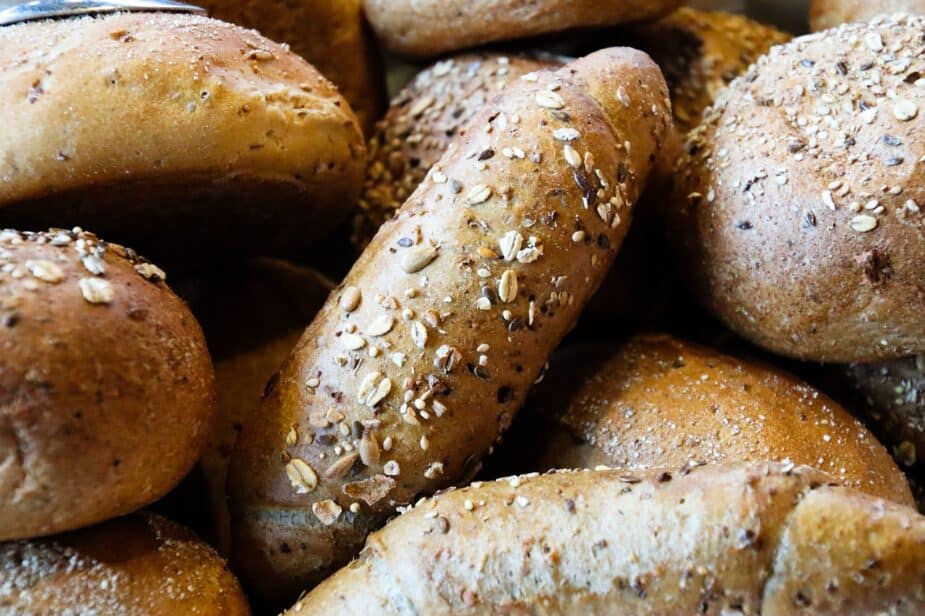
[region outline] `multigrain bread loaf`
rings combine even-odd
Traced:
[[[164,284],[164,272],[125,247],[108,243],[77,229],[34,233],[0,230],[0,540],[46,535],[87,525],[133,511],[159,498],[176,485],[199,458],[212,417],[213,371],[200,327],[183,302]]]
[[[321,614],[652,614],[864,615],[877,613],[918,615],[925,607],[921,590],[925,568],[925,520],[914,510],[835,485],[828,476],[808,468],[759,463],[741,466],[709,466],[689,472],[561,471],[552,475],[515,477],[444,493],[423,501],[370,538],[360,557],[299,601],[287,614],[294,616]]]
[[[383,110],[385,102],[384,82],[375,42],[366,24],[361,0],[201,0],[198,4],[209,10],[211,16],[249,28],[254,28],[273,41],[289,44],[294,52],[307,60],[340,89],[368,134]]]
[[[539,70],[559,68],[564,60],[554,56],[505,55],[498,53],[485,52],[465,54],[445,59],[421,71],[393,100],[384,118],[377,123],[376,130],[368,145],[369,161],[363,194],[354,218],[352,241],[360,250],[366,246],[384,222],[391,219],[443,155],[454,140],[463,137],[467,123],[510,84]]]
[[[393,219],[380,230],[344,281],[303,336],[265,398],[258,420],[248,422],[237,444],[230,472],[233,560],[255,591],[280,597],[301,591],[356,554],[368,532],[383,523],[395,507],[476,473],[480,459],[508,425],[555,346],[575,323],[581,310],[602,279],[624,237],[635,201],[671,121],[666,87],[658,69],[644,53],[611,48],[508,89],[479,114]]]
[[[233,246],[235,254],[251,250],[267,254],[296,237],[301,243],[319,237],[347,215],[358,195],[365,164],[365,147],[357,121],[337,89],[301,58],[252,31],[193,15],[127,13],[28,23],[0,28],[0,169],[0,224],[23,227],[80,225],[160,255]]]
[[[925,1],[921,0],[810,0],[810,25],[813,31],[818,31],[833,28],[844,23],[867,21],[879,15],[903,12],[914,13],[920,13],[925,12]]]
[[[854,364],[846,366],[833,366],[828,369],[838,383],[838,393],[846,398],[846,404],[852,404],[860,412],[867,416],[873,429],[891,448],[897,460],[903,465],[912,466],[921,461],[925,461],[925,356],[918,356],[869,364]]]
[[[740,15],[714,11],[701,11],[690,8],[681,8],[668,16],[655,22],[638,25],[630,29],[628,43],[648,53],[662,69],[670,89],[675,123],[684,134],[698,125],[705,109],[713,103],[718,92],[746,70],[756,60],[773,46],[788,41],[790,36],[773,28]]]
[[[593,468],[599,464],[625,469],[679,467],[685,464],[726,463],[772,460],[812,466],[831,474],[847,486],[906,505],[914,504],[907,481],[886,450],[867,429],[833,400],[791,375],[759,363],[736,359],[702,346],[681,341],[665,335],[636,336],[619,347],[600,345],[575,349],[552,362],[543,382],[533,389],[524,413],[531,445],[519,440],[507,444],[526,452],[537,451],[539,457],[532,471],[554,468]]]
[[[365,9],[370,22],[385,46],[394,53],[414,57],[430,57],[452,51],[489,43],[583,27],[611,25],[649,19],[665,15],[682,4],[682,0],[535,0],[528,2],[519,0],[364,0]]]
[[[45,539],[11,541],[0,545],[0,611],[9,614],[118,614],[122,616],[162,615],[245,616],[250,613],[247,602],[235,578],[218,555],[186,529],[154,514],[139,513],[97,526]]]
[[[776,47],[722,93],[700,127],[689,134],[677,178],[678,187],[669,214],[679,263],[693,291],[726,325],[752,342],[786,356],[832,362],[870,361],[911,355],[925,350],[925,295],[921,282],[921,264],[925,256],[924,218],[919,204],[925,202],[919,169],[925,150],[919,131],[923,121],[925,55],[921,54],[923,17],[901,16],[867,24],[845,26]]]
[[[313,270],[272,259],[255,259],[223,271],[203,274],[194,293],[192,309],[201,322],[215,365],[216,392],[215,417],[200,463],[208,490],[208,506],[211,523],[204,536],[224,554],[228,552],[230,542],[226,492],[227,469],[235,442],[245,420],[257,409],[268,382],[279,370],[298,341],[304,328],[322,306],[334,287],[333,283]]]

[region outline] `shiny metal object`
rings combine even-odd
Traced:
[[[30,21],[93,14],[120,12],[166,12],[206,14],[206,9],[170,0],[35,0],[0,10],[0,26]]]

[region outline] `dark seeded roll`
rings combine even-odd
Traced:
[[[848,25],[776,47],[720,95],[701,126],[689,135],[677,174],[678,182],[669,217],[680,268],[700,301],[738,334],[771,351],[796,358],[835,362],[859,362],[908,356],[925,350],[925,292],[920,268],[925,258],[925,197],[920,172],[925,149],[920,130],[925,118],[925,56],[922,52],[923,17],[901,16],[867,24]]]

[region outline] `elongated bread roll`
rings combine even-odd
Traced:
[[[482,457],[508,425],[555,346],[575,323],[581,310],[603,278],[627,231],[631,210],[671,121],[667,90],[658,68],[644,53],[611,48],[512,87],[480,113],[390,223],[383,227],[304,335],[277,379],[269,389],[257,419],[246,424],[233,458],[229,485],[232,504],[232,554],[242,574],[258,592],[279,597],[300,591],[355,554],[368,532],[380,525],[400,505],[474,474]]]
[[[788,373],[754,361],[740,360],[705,347],[660,335],[637,336],[617,348],[602,345],[573,350],[552,363],[542,384],[534,388],[527,405],[532,425],[526,440],[508,443],[516,448],[539,452],[539,465],[526,470],[544,470],[550,468],[593,468],[600,464],[622,468],[654,468],[679,467],[687,463],[732,463],[772,460],[812,466],[830,474],[849,487],[910,506],[914,503],[907,481],[887,451],[866,428],[826,395]],[[536,439],[541,433],[545,437],[538,448]]]
[[[446,493],[423,501],[370,538],[361,556],[306,596],[287,613],[291,616],[322,614],[522,614],[761,614],[768,616],[799,614],[862,615],[880,613],[917,615],[925,608],[922,587],[925,570],[925,519],[913,510],[842,487],[830,486],[831,478],[809,468],[763,464],[701,467],[686,475],[660,471],[636,475],[620,471],[583,471],[510,478]]]

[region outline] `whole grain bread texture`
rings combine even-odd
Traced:
[[[102,16],[31,22],[0,28],[0,179],[0,224],[18,228],[82,226],[162,257],[184,252],[207,254],[222,248],[238,253],[253,251],[264,255],[321,237],[348,215],[358,196],[365,165],[365,146],[357,120],[335,87],[299,56],[255,32],[199,16],[159,13],[122,13]]]
[[[90,233],[75,229],[34,233],[0,230],[0,540],[46,535],[81,527],[131,512],[156,500],[178,484],[199,457],[212,420],[213,370],[201,329],[185,304],[166,286],[164,272],[129,249],[105,242]]]
[[[25,615],[54,614],[109,614],[125,616],[177,615],[216,616],[247,616],[250,612],[247,601],[236,579],[219,556],[186,529],[157,515],[142,512],[77,531],[42,539],[9,541],[0,545],[0,608],[4,613]]]
[[[682,4],[681,0],[505,0],[363,0],[369,21],[386,48],[395,53],[409,57],[424,58],[488,43],[563,31],[574,28],[612,25],[655,18],[667,14]]]
[[[709,348],[663,335],[637,335],[620,346],[596,345],[567,350],[552,361],[543,382],[535,387],[520,419],[530,425],[526,435],[505,445],[538,457],[531,471],[558,468],[593,468],[600,465],[629,469],[680,467],[686,464],[717,464],[771,460],[815,467],[839,479],[843,484],[869,494],[911,506],[913,502],[908,483],[890,455],[871,432],[833,400],[796,377],[760,362],[737,359]]]
[[[530,80],[538,70],[559,68],[566,60],[557,56],[534,54],[513,55],[491,52],[463,54],[444,59],[420,71],[392,101],[386,114],[376,125],[376,129],[368,144],[369,160],[363,191],[353,223],[352,242],[360,251],[366,247],[383,223],[392,218],[440,159],[453,141],[462,137],[470,120],[509,86],[525,76]],[[510,150],[511,156],[519,155],[520,151]]]
[[[913,355],[925,350],[925,300],[920,265],[925,255],[925,221],[919,204],[924,200],[920,169],[925,149],[919,130],[925,116],[921,72],[925,70],[921,36],[925,18],[901,15],[868,24],[848,25],[775,47],[722,93],[700,127],[690,133],[678,169],[675,196],[668,213],[679,266],[700,301],[734,331],[765,349],[794,358],[832,362],[865,362]]]
[[[925,460],[925,355],[868,364],[856,364],[828,367],[829,376],[836,381],[836,393],[868,420],[872,428],[891,449],[897,460],[904,466],[911,467]]]
[[[854,22],[868,21],[878,16],[903,12],[910,13],[925,13],[925,1],[921,0],[810,0],[809,19],[812,30],[819,31],[833,28],[845,23]]]
[[[358,118],[365,134],[369,134],[385,107],[385,81],[376,43],[366,22],[361,0],[204,0],[198,4],[209,10],[210,15],[218,19],[258,30],[269,39],[289,45],[294,53],[304,58],[339,88]]]
[[[215,419],[199,464],[208,489],[208,510],[212,521],[204,535],[223,554],[228,554],[230,543],[226,488],[228,466],[235,442],[244,423],[257,409],[267,385],[279,370],[298,341],[304,329],[323,305],[335,285],[316,271],[279,260],[262,258],[250,260],[220,272],[207,272],[200,276],[191,307],[202,325],[215,365],[216,392]]]
[[[775,45],[785,43],[792,37],[770,26],[757,22],[744,16],[718,11],[705,11],[684,7],[659,20],[634,26],[629,29],[627,43],[648,53],[662,69],[670,90],[676,127],[685,134],[700,123],[703,113],[714,101],[718,92],[747,70],[751,64]]]
[[[342,614],[484,614],[488,613],[593,614],[713,614],[814,615],[919,614],[925,607],[921,590],[925,568],[925,519],[914,510],[833,484],[831,477],[809,468],[757,463],[700,467],[690,472],[562,471],[550,475],[513,477],[447,492],[421,502],[370,537],[360,557],[296,603],[287,615]]]
[[[300,592],[355,555],[369,532],[382,524],[397,506],[475,474],[482,458],[510,422],[553,349],[572,326],[609,267],[625,235],[634,204],[671,122],[667,90],[657,66],[641,52],[615,47],[511,87],[482,110],[391,221],[385,224],[305,333],[267,394],[257,420],[246,423],[231,462],[232,561],[255,592],[280,598]],[[505,156],[517,146],[525,156]]]

